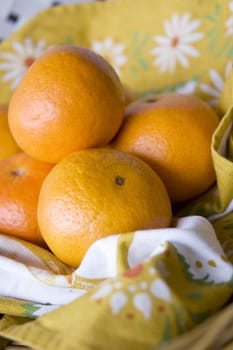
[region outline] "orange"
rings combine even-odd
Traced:
[[[73,151],[93,147],[99,147],[107,144],[117,132],[123,120],[125,96],[122,85],[111,65],[102,57],[88,49],[76,46],[62,45],[50,49],[32,64],[12,96],[9,106],[9,123],[12,134],[22,150],[36,159],[52,163],[56,163]]]
[[[51,251],[62,261],[69,265],[76,267],[80,264],[89,246],[98,239],[113,234],[128,232],[141,229],[159,228],[169,226],[171,218],[171,205],[165,188],[161,180],[151,168],[141,160],[126,153],[108,148],[98,148],[73,152],[55,166],[46,178],[41,188],[38,205],[38,221],[41,233]]]
[[[37,217],[37,205],[40,188],[43,181],[52,168],[52,165],[47,163],[41,162],[33,159],[29,156],[21,152],[0,161],[0,232],[10,235],[32,242],[36,244],[43,245],[43,240],[38,228]]]
[[[0,160],[3,159],[7,158],[9,156],[18,152],[20,152],[20,150],[13,137],[10,131],[8,123],[8,106],[6,105],[0,105]]]
[[[118,133],[112,143],[112,147],[130,153],[139,157],[149,164],[157,173],[164,183],[168,191],[169,196],[173,204],[180,203],[188,200],[199,195],[208,189],[215,182],[215,174],[211,154],[211,138],[219,122],[219,118],[215,112],[206,102],[202,101],[199,97],[174,93],[169,93],[148,98],[143,100],[139,100],[126,107],[124,122]]]

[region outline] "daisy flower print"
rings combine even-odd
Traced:
[[[111,37],[107,37],[104,41],[100,41],[94,40],[92,43],[92,50],[99,54],[103,57],[111,64],[118,74],[119,76],[120,74],[120,70],[123,65],[127,62],[127,58],[124,53],[125,48],[124,44],[120,43],[115,43]]]
[[[19,83],[22,78],[29,67],[44,51],[45,44],[44,40],[39,40],[35,45],[31,38],[25,38],[24,43],[16,41],[12,42],[12,46],[13,52],[4,52],[0,54],[0,71],[3,71],[4,73],[2,77],[2,81],[6,82],[10,82],[10,87],[13,91]]]
[[[225,28],[226,30],[225,35],[228,36],[232,36],[233,34],[233,1],[230,1],[229,5],[229,9],[231,14],[227,19],[225,23]]]
[[[205,94],[208,102],[211,106],[216,107],[218,103],[224,87],[225,82],[233,66],[233,62],[229,61],[226,65],[224,70],[223,75],[222,75],[214,69],[212,67],[209,71],[210,84],[204,83],[203,82],[200,86],[201,91]]]
[[[166,20],[164,22],[164,30],[166,35],[162,36],[157,34],[154,38],[156,45],[151,51],[151,55],[156,57],[153,61],[154,65],[158,67],[161,73],[169,71],[170,72],[174,72],[177,64],[179,64],[185,68],[189,67],[189,57],[198,57],[200,54],[198,50],[191,44],[195,43],[199,41],[203,38],[203,33],[196,31],[200,24],[201,23],[199,19],[191,20],[191,16],[190,13],[186,13],[182,16],[174,12],[170,21]]]

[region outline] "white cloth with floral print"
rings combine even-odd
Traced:
[[[6,282],[0,284],[0,297],[9,297],[36,303],[38,309],[34,312],[33,317],[46,313],[83,295],[91,288],[98,286],[102,281],[107,279],[107,283],[103,284],[92,297],[94,299],[106,295],[115,289],[111,299],[112,312],[116,314],[127,301],[126,296],[119,283],[113,285],[110,281],[125,270],[119,271],[119,260],[122,254],[126,255],[127,265],[125,269],[131,269],[155,256],[159,256],[164,250],[167,242],[171,243],[180,255],[184,257],[188,269],[187,273],[191,275],[193,280],[205,280],[205,283],[213,283],[217,285],[223,283],[228,283],[233,274],[233,266],[228,262],[223,250],[217,239],[212,225],[207,219],[199,216],[190,216],[178,220],[175,228],[143,230],[128,234],[133,236],[127,248],[127,234],[113,235],[97,241],[90,247],[80,266],[75,270],[63,265],[48,253],[46,260],[39,248],[35,250],[33,246],[22,241],[14,240],[10,237],[0,235],[0,280]],[[162,278],[156,278],[152,281],[140,281],[141,291],[144,295],[134,293],[134,286],[129,287],[134,295],[133,304],[143,313],[145,317],[149,317],[152,296],[169,301],[172,292]],[[169,272],[162,260],[158,267],[162,276],[166,277]],[[152,276],[157,271],[154,267],[150,269]],[[51,259],[47,260],[50,255]]]

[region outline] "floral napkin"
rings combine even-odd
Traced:
[[[134,90],[139,96],[165,91],[175,91],[199,95],[217,108],[221,118],[221,122],[214,135],[211,149],[218,182],[207,192],[174,212],[173,222],[170,228],[121,233],[97,241],[89,249],[80,266],[76,269],[66,266],[47,250],[17,239],[0,234],[0,311],[4,316],[0,321],[0,350],[9,338],[36,349],[57,350],[122,349],[133,350],[160,349],[175,338],[193,328],[228,303],[233,293],[233,144],[232,140],[233,108],[232,80],[233,34],[233,1],[184,0],[116,0],[100,3],[61,5],[43,11],[28,22],[18,31],[0,44],[0,103],[8,103],[12,93],[29,65],[49,47],[56,44],[78,44],[91,48],[108,59],[117,71],[122,81]]]
[[[72,44],[83,45],[90,48],[104,56],[108,59],[118,72],[123,82],[140,95],[155,93],[163,91],[176,91],[197,94],[209,101],[212,105],[216,105],[231,65],[233,54],[233,1],[227,0],[192,0],[188,1],[178,0],[111,0],[113,1],[64,5],[56,6],[42,11],[30,20],[19,30],[0,44],[0,103],[9,101],[10,96],[24,73],[33,61],[37,57],[49,47],[55,44]]]
[[[22,319],[5,316],[0,323],[0,334],[38,349],[55,349],[59,340],[60,349],[137,349],[150,349],[164,344],[173,338],[189,330],[221,308],[229,299],[232,294],[233,267],[217,238],[214,228],[206,218],[199,216],[188,216],[177,220],[172,228],[141,231],[110,236],[95,242],[90,248],[78,269],[72,270],[62,264],[50,253],[27,243],[0,235],[1,254],[0,259],[0,311],[8,315],[20,315]],[[29,322],[25,317],[37,320]]]

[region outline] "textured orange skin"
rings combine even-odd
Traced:
[[[100,148],[74,152],[57,164],[46,178],[41,189],[38,205],[38,221],[41,233],[48,246],[59,259],[69,265],[77,267],[91,244],[98,239],[113,234],[128,232],[141,229],[160,228],[169,226],[171,219],[171,205],[165,188],[161,180],[150,167],[139,159],[128,154],[107,148]]]
[[[112,139],[118,130],[123,120],[125,96],[121,82],[110,64],[101,57],[88,49],[75,46],[62,45],[50,49],[32,64],[12,96],[9,106],[9,123],[12,134],[24,152],[39,160],[56,163],[73,151],[93,147],[97,147],[105,145]]]
[[[16,143],[10,131],[8,123],[8,106],[6,105],[0,105],[0,160],[3,159],[7,158],[8,156],[12,155],[21,151],[17,144]]]
[[[42,182],[52,168],[51,164],[41,162],[33,159],[24,153],[18,153],[0,161],[0,232],[26,240],[40,245],[44,245],[44,241],[42,238],[38,228],[37,217],[37,207],[38,197]]]
[[[198,97],[179,94],[175,93],[171,93],[148,98],[144,100],[139,100],[126,107],[124,123],[110,146],[128,152],[139,157],[149,164],[157,173],[163,181],[173,204],[183,202],[199,195],[208,189],[215,182],[215,174],[211,154],[211,138],[219,122],[219,118],[213,109]]]

